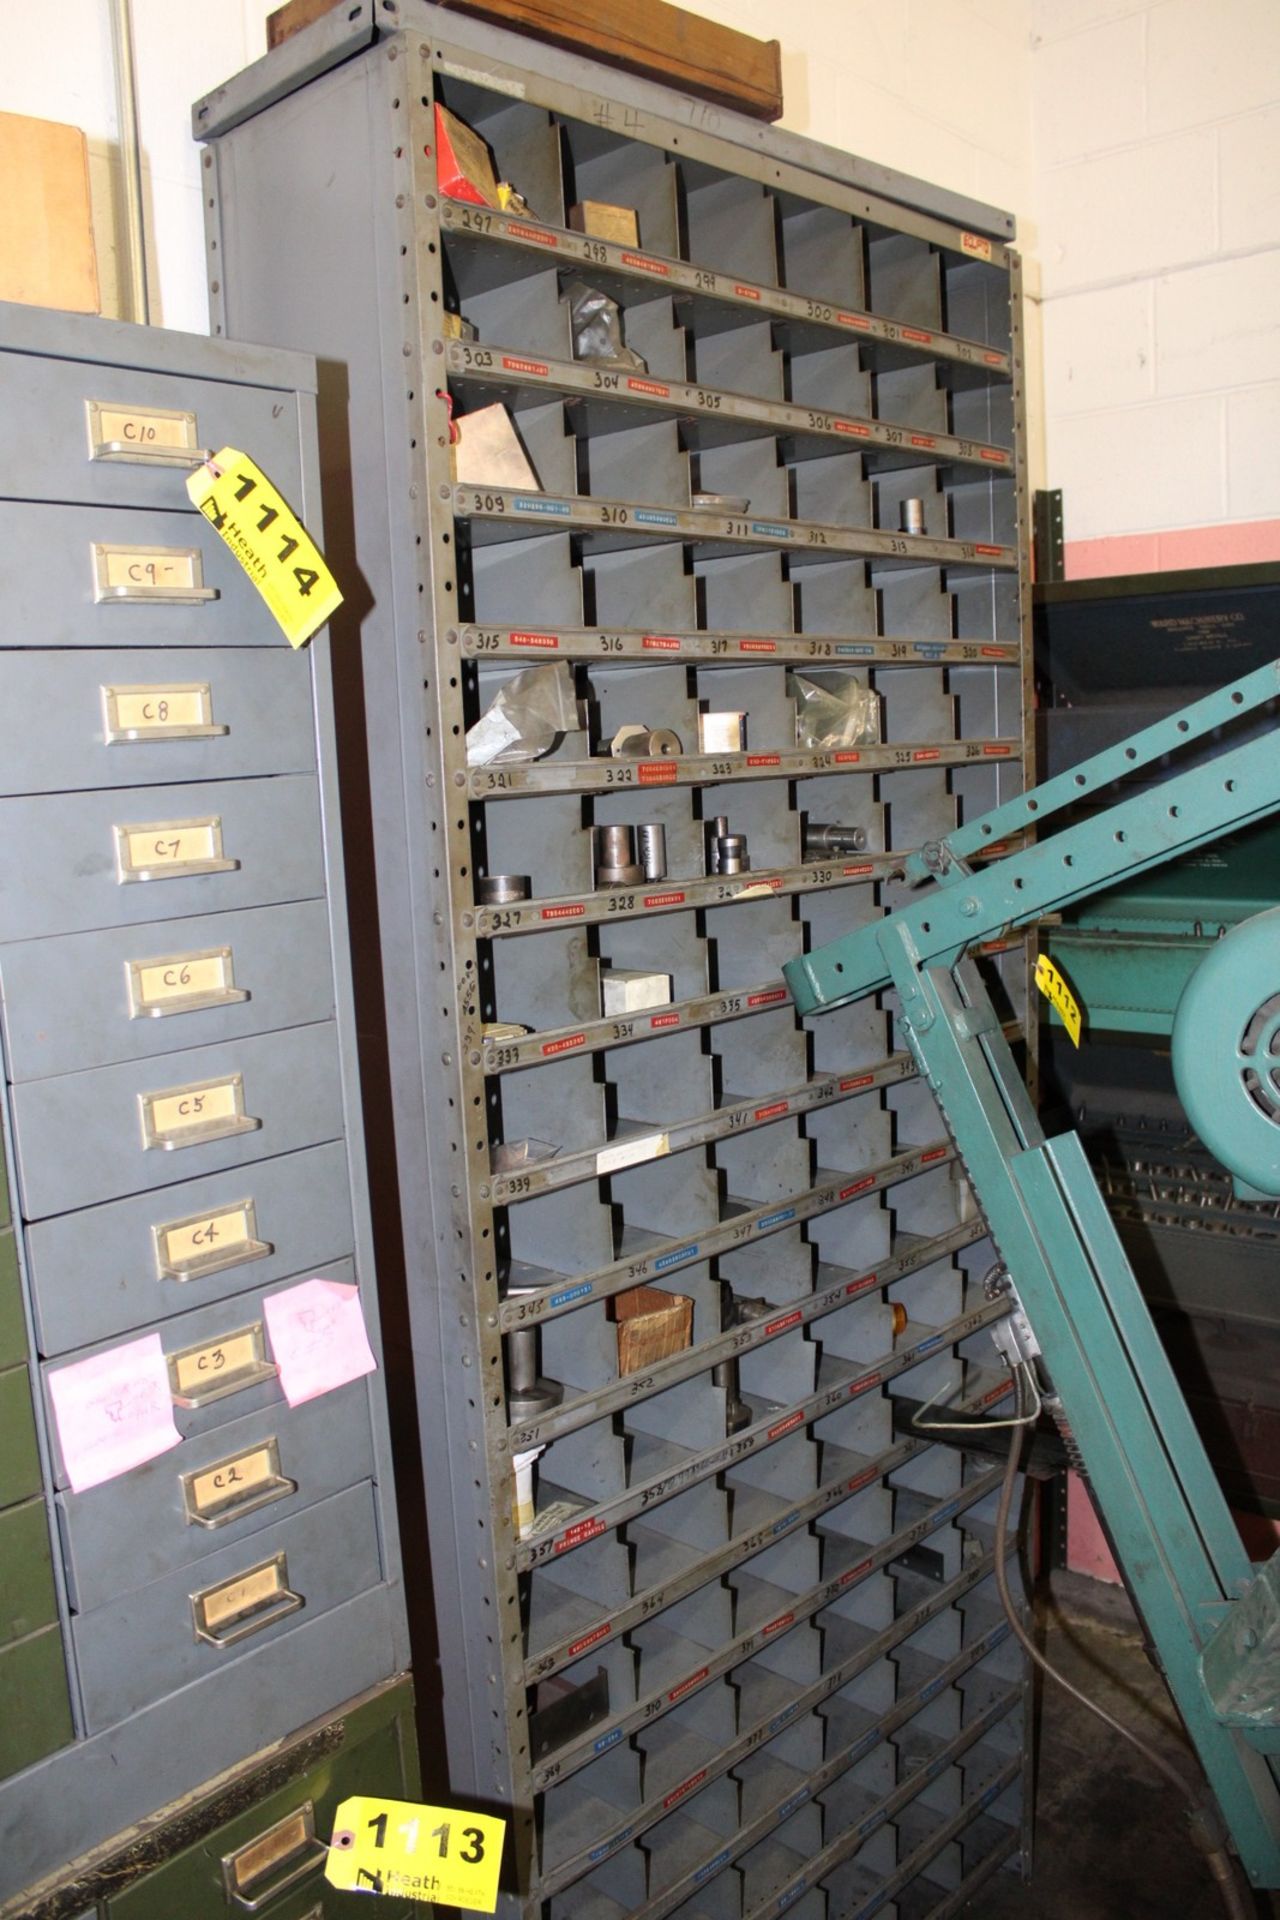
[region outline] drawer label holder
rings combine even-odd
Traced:
[[[224,1891],[236,1905],[250,1912],[259,1912],[308,1878],[320,1873],[328,1853],[325,1844],[316,1837],[314,1803],[309,1799],[221,1860]],[[320,1916],[322,1907],[316,1905],[310,1913]]]
[[[158,1277],[183,1282],[200,1278],[249,1261],[268,1257],[275,1251],[273,1244],[258,1238],[255,1204],[250,1198],[151,1227]]]
[[[239,869],[240,861],[224,855],[221,816],[213,815],[199,818],[132,825],[117,824],[114,828],[118,884],[220,873]]]
[[[209,1143],[258,1130],[263,1122],[245,1112],[243,1076],[237,1072],[211,1079],[138,1095],[144,1150],[172,1151]]]
[[[125,962],[131,1018],[157,1018],[248,1001],[249,992],[235,985],[233,948],[225,947]]]
[[[211,688],[209,682],[102,685],[104,743],[112,745],[213,738],[228,735],[230,727],[213,721]]]
[[[218,599],[218,590],[204,586],[202,554],[199,549],[91,542],[94,602],[102,604],[202,604]]]
[[[304,1597],[289,1587],[286,1554],[280,1552],[228,1580],[219,1582],[190,1595],[194,1629],[197,1639],[218,1649],[231,1648],[304,1607]]]
[[[257,1322],[238,1328],[225,1336],[177,1351],[167,1356],[171,1393],[175,1405],[195,1410],[275,1377],[278,1368],[267,1358],[263,1322]],[[243,1489],[246,1477],[243,1462],[255,1457],[262,1449],[255,1449],[240,1461],[241,1470],[229,1484]],[[209,1477],[205,1473],[186,1476],[196,1480]]]
[[[199,447],[197,419],[193,411],[85,399],[90,461],[124,463],[150,467],[173,467],[190,469],[208,457],[207,449]]]
[[[491,1815],[370,1796],[352,1796],[338,1805],[324,1873],[329,1884],[339,1890],[369,1892],[488,1913],[495,1913],[506,1821]]]
[[[186,1524],[212,1531],[296,1493],[298,1483],[281,1473],[278,1439],[272,1436],[253,1446],[180,1476]]]

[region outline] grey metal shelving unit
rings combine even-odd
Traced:
[[[443,1679],[449,1791],[513,1810],[507,1911],[564,1920],[952,1915],[995,1868],[1028,1860],[1027,1685],[992,1584],[997,1467],[912,1427],[910,1409],[948,1388],[974,1409],[1004,1400],[982,1279],[993,1260],[943,1124],[883,1006],[865,1004],[802,1027],[779,980],[783,960],[891,904],[900,853],[1018,791],[1027,773],[1026,515],[1018,265],[1006,216],[435,7],[341,7],[200,103],[214,329],[285,340],[319,353],[330,557],[353,587],[337,644],[364,663],[348,744],[350,794],[367,778],[381,950],[400,1205]],[[468,766],[464,735],[520,669],[566,661],[588,725],[525,765]],[[840,753],[799,748],[788,669],[858,672],[876,696],[884,742]],[[476,128],[532,211],[471,206],[440,191],[435,104]],[[511,411],[538,486],[457,482],[449,420],[499,400]],[[635,1373],[619,1373],[615,1303],[643,1284],[691,1301],[691,1341]],[[643,370],[576,360],[562,286],[573,274],[615,298]],[[592,826],[664,826],[666,874],[647,883],[594,886]],[[606,1017],[600,994],[606,967],[669,974],[670,1004]],[[636,245],[576,232],[567,208],[589,198],[637,209]],[[631,720],[676,731],[680,756],[617,760],[607,744]],[[722,813],[749,842],[749,872],[707,872],[707,824]],[[699,708],[746,713],[743,752],[697,753]],[[857,824],[867,845],[850,856],[805,857],[804,822]],[[993,952],[1013,1024],[1026,1018],[1025,951]],[[535,1455],[536,1519],[516,1526],[513,1457]],[[528,898],[483,905],[478,877],[528,874]],[[899,531],[905,499],[924,500],[924,531]],[[509,1164],[522,1141],[556,1149]],[[749,502],[695,506],[698,491]]]

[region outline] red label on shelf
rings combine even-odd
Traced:
[[[839,1190],[839,1199],[843,1201],[860,1193],[868,1190],[875,1185],[875,1174],[870,1174]]]
[[[866,1073],[855,1077],[844,1079],[839,1082],[839,1089],[843,1092],[849,1092],[863,1089],[870,1086],[874,1083],[874,1073]]]
[[[544,1043],[541,1050],[544,1057],[549,1057],[573,1050],[585,1044],[586,1037],[585,1032]]]
[[[874,870],[873,863],[863,863],[854,865],[847,865],[842,869],[844,877],[859,877],[872,874]]]
[[[796,1616],[794,1611],[788,1611],[766,1625],[760,1630],[763,1637],[768,1637],[794,1624]]]
[[[1004,1398],[1013,1391],[1013,1381],[1009,1380],[1001,1383],[983,1395],[980,1404],[986,1406],[993,1404]]]
[[[835,431],[859,437],[869,438],[871,434],[871,428],[867,425],[861,423],[836,419],[834,423]]]
[[[647,650],[679,651],[682,642],[677,638],[670,636],[646,634],[642,640],[642,647]]]
[[[663,1802],[664,1810],[668,1809],[690,1793],[706,1778],[707,1769],[703,1768],[683,1782],[666,1796]]]
[[[676,905],[683,903],[686,897],[682,890],[664,892],[646,896],[643,903],[646,909],[651,909]]]
[[[856,1296],[873,1288],[878,1284],[878,1275],[872,1274],[863,1276],[856,1280],[847,1284],[845,1288],[846,1297]]]
[[[960,237],[963,251],[973,257],[986,261],[991,261],[993,252],[991,239],[963,230]]]
[[[514,222],[508,222],[507,231],[512,237],[529,240],[539,245],[555,249],[559,244],[556,235],[541,229]]]
[[[765,1336],[771,1336],[800,1323],[803,1317],[800,1309],[797,1309],[769,1323],[765,1328]]]
[[[919,1154],[920,1165],[927,1165],[947,1157],[949,1149],[943,1145]]]
[[[747,1005],[752,1008],[784,1002],[788,997],[788,991],[785,987],[753,994],[748,996]]]
[[[604,1521],[599,1518],[592,1518],[580,1522],[566,1530],[554,1543],[554,1552],[558,1554],[602,1533],[606,1530]]]
[[[869,1469],[852,1478],[846,1485],[845,1493],[853,1493],[862,1489],[879,1477],[876,1469]]]
[[[780,766],[781,755],[777,753],[772,754],[765,754],[747,755],[746,762],[748,767]]]
[[[708,1677],[709,1668],[704,1666],[687,1677],[668,1691],[667,1696],[668,1702],[675,1702],[688,1692],[695,1688]]]
[[[630,390],[665,398],[670,398],[670,387],[660,382],[633,377],[629,377],[626,385]]]
[[[653,762],[640,762],[638,768],[638,780],[640,785],[671,784],[678,780],[678,767],[673,759]]]
[[[562,905],[544,907],[541,911],[541,918],[545,921],[553,921],[581,917],[585,912],[585,903],[574,903]]]
[[[871,330],[872,320],[866,315],[838,312],[835,317],[838,323],[863,330]]]
[[[1011,744],[995,743],[985,743],[982,749],[984,755],[992,757],[1007,756],[1012,752]]]
[[[759,301],[761,296],[759,289],[743,284],[735,284],[733,291],[737,295],[748,300]]]
[[[852,764],[860,762],[861,754],[855,750],[840,750],[833,755],[837,764]]]
[[[903,339],[922,344],[930,344],[934,336],[928,331],[904,325],[900,327],[900,334]]]
[[[930,449],[936,447],[936,440],[931,436],[920,434],[912,434],[910,443],[915,447]]]
[[[873,1560],[869,1558],[855,1567],[848,1570],[840,1577],[839,1585],[843,1587],[864,1576],[872,1569]]]
[[[739,652],[776,653],[777,642],[771,640],[741,639],[738,643]]]
[[[1005,450],[987,447],[981,447],[980,452],[981,458],[994,463],[1007,464],[1010,456]]]
[[[851,1383],[848,1392],[848,1397],[855,1397],[882,1383],[882,1375],[880,1371]]]
[[[546,376],[549,371],[547,364],[514,356],[503,356],[502,363],[504,369],[519,373],[540,376]]]
[[[605,1622],[572,1644],[568,1649],[568,1653],[571,1658],[579,1655],[601,1640],[608,1638],[611,1630],[609,1622]]]
[[[559,645],[559,635],[529,632],[511,631],[508,636],[510,644],[515,647],[542,649],[557,649]]]
[[[804,1413],[799,1409],[768,1430],[768,1439],[772,1441],[793,1430],[804,1423]]]
[[[1006,659],[1016,657],[1012,649],[996,646],[983,646],[980,650],[982,657],[996,659]]]
[[[669,268],[665,263],[631,252],[623,252],[621,258],[623,265],[662,276],[669,275]]]
[[[784,1099],[755,1110],[754,1119],[757,1122],[784,1115],[789,1112],[789,1101]]]
[[[659,1029],[677,1026],[681,1024],[681,1015],[677,1013],[666,1013],[652,1016],[650,1020],[651,1029]]]
[[[912,755],[913,762],[922,762],[935,761],[940,758],[941,749],[936,747],[916,749]]]
[[[984,361],[990,365],[997,366],[1002,365],[1005,357],[1003,354],[996,352],[986,352],[983,356]]]
[[[1000,557],[1006,550],[1002,546],[990,544],[976,544],[975,551],[985,557]]]

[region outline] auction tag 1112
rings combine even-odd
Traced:
[[[488,1913],[495,1912],[506,1821],[489,1815],[370,1796],[355,1796],[345,1800],[337,1807],[325,1870],[326,1880],[338,1890],[372,1892]]]
[[[342,595],[320,552],[284,498],[252,460],[234,448],[224,447],[188,477],[186,484],[191,501],[209,521],[252,580],[293,648],[301,647],[342,603]]]
[[[1082,1028],[1082,1015],[1080,1007],[1067,982],[1048,956],[1042,954],[1037,957],[1034,977],[1036,986],[1058,1013],[1073,1045],[1079,1048]]]

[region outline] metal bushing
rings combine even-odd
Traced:
[[[491,874],[480,878],[476,885],[476,904],[483,906],[502,906],[525,900],[530,897],[530,876],[524,875]]]
[[[867,847],[868,837],[865,827],[830,823],[809,823],[803,827],[802,848],[805,857],[821,856],[825,854],[839,855],[862,852]]]
[[[665,827],[660,823],[642,823],[635,828],[636,852],[645,881],[659,881],[667,877]]]
[[[537,1419],[559,1405],[564,1395],[563,1384],[540,1376],[538,1334],[536,1326],[527,1326],[512,1331],[507,1337],[508,1381],[508,1416],[513,1424]]]
[[[926,532],[925,519],[925,504],[923,499],[918,497],[907,497],[900,502],[900,531],[913,535],[922,535]]]
[[[635,831],[630,825],[607,825],[594,828],[595,878],[597,887],[640,885],[644,877],[642,867],[636,862]]]
[[[655,759],[674,757],[682,754],[682,741],[673,729],[662,727],[652,728],[627,722],[615,735],[611,744],[611,752],[616,757]]]
[[[746,836],[739,834],[726,834],[717,841],[717,873],[728,875],[738,874],[749,870],[750,864]]]

